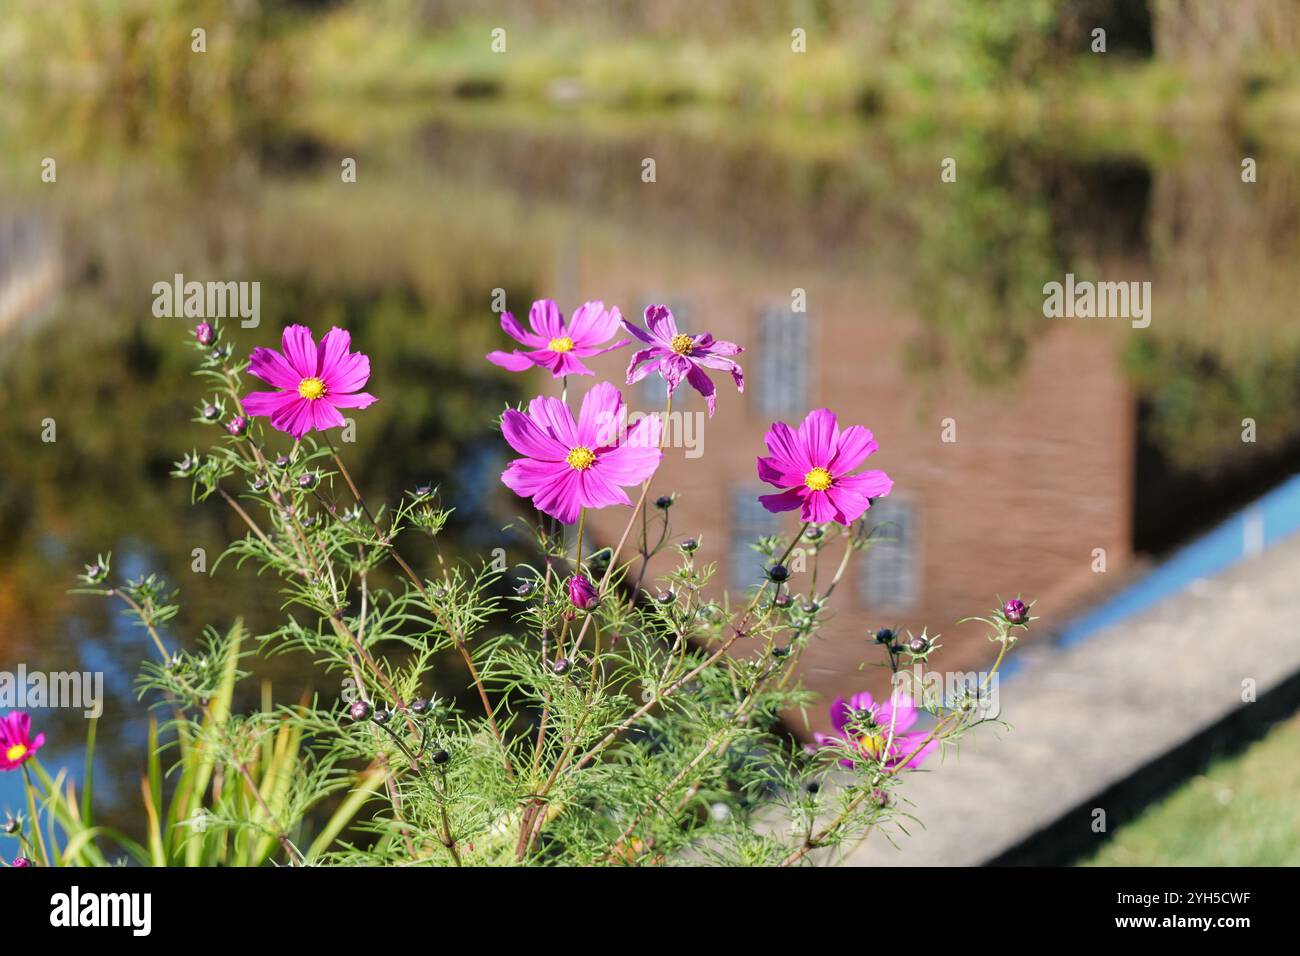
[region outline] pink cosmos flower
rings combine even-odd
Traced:
[[[377,400],[375,396],[359,391],[370,378],[370,360],[365,354],[350,352],[350,333],[336,327],[326,333],[318,347],[308,327],[292,324],[283,331],[282,353],[266,348],[256,348],[251,355],[249,371],[281,391],[249,393],[243,400],[244,411],[251,416],[270,416],[272,426],[299,439],[312,429],[320,431],[346,425],[339,408],[365,408]]]
[[[776,422],[768,430],[764,440],[772,457],[757,457],[758,476],[764,481],[785,490],[778,494],[762,495],[758,500],[772,513],[801,509],[802,521],[819,523],[834,521],[848,526],[870,508],[870,500],[888,495],[894,482],[881,470],[870,470],[854,475],[849,473],[879,448],[870,431],[862,426],[852,426],[840,432],[834,414],[825,408],[809,412],[796,431],[782,422]]]
[[[928,734],[906,732],[917,723],[918,715],[910,696],[898,694],[890,701],[877,704],[868,691],[853,695],[849,700],[839,696],[830,708],[830,716],[837,735],[813,734],[819,746],[849,747],[861,755],[862,759],[878,762],[889,770],[918,766],[938,745],[937,739],[921,745]],[[840,765],[854,767],[855,760],[841,756]]]
[[[659,444],[662,421],[655,415],[642,418],[628,430],[626,423],[627,413],[618,389],[604,381],[594,386],[584,397],[577,422],[566,405],[558,399],[539,396],[531,401],[527,414],[511,409],[504,412],[501,429],[510,446],[525,457],[510,462],[502,476],[503,483],[522,497],[531,498],[536,508],[566,524],[576,522],[582,508],[601,508],[613,504],[632,505],[622,487],[643,483],[655,472],[661,457]]]
[[[0,771],[14,770],[32,757],[43,746],[46,736],[42,733],[32,739],[30,735],[30,717],[27,713],[15,711],[0,719]]]
[[[587,301],[575,311],[567,324],[556,303],[551,300],[540,300],[533,303],[528,317],[532,332],[524,330],[509,311],[501,315],[501,329],[530,350],[513,352],[493,351],[486,356],[490,362],[511,371],[525,371],[535,366],[548,368],[556,379],[572,374],[587,375],[595,374],[578,359],[605,353],[629,344],[630,339],[622,339],[611,345],[602,347],[618,330],[622,318],[618,308],[606,310],[602,301]]]
[[[664,305],[650,305],[644,312],[647,331],[623,319],[623,327],[649,347],[638,351],[632,356],[627,373],[627,384],[635,384],[652,371],[657,371],[665,378],[668,396],[672,394],[684,378],[705,398],[710,418],[715,413],[716,387],[704,369],[729,370],[739,391],[744,392],[744,380],[742,368],[730,357],[744,352],[743,348],[734,343],[715,339],[708,332],[694,336],[679,332],[672,311]]]

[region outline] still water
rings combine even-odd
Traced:
[[[147,712],[133,685],[148,638],[102,599],[68,594],[82,565],[111,550],[118,574],[160,573],[178,589],[182,612],[166,629],[175,644],[243,615],[255,631],[277,621],[280,602],[270,584],[228,563],[209,574],[192,571],[195,548],[213,558],[239,529],[216,503],[190,505],[188,484],[168,476],[173,461],[209,440],[194,411],[201,399],[184,320],[154,318],[152,285],[173,278],[261,282],[261,326],[235,331],[239,348],[275,344],[285,323],[346,327],[373,362],[373,405],[346,451],[357,479],[375,500],[432,482],[457,509],[444,557],[505,546],[514,562],[528,554],[503,528],[516,504],[496,480],[506,455],[492,422],[499,409],[551,384],[510,377],[481,360],[489,349],[509,347],[489,307],[498,288],[518,314],[534,296],[556,297],[564,308],[598,297],[634,316],[651,301],[671,304],[681,326],[745,344],[746,394],[721,381],[717,417],[703,422],[695,449],[672,449],[654,492],[680,491],[673,533],[700,536],[722,582],[745,586],[756,570],[746,540],[780,527],[757,504],[753,460],[767,424],[823,405],[873,429],[896,491],[880,508],[894,538],[854,571],[831,627],[805,658],[807,682],[827,696],[859,689],[866,634],[882,624],[944,632],[951,667],[978,667],[988,645],[952,622],[1017,592],[1036,597],[1049,629],[1130,579],[1145,564],[1292,473],[1300,462],[1300,327],[1295,324],[1300,176],[1295,157],[1250,144],[1267,175],[1248,185],[1238,176],[1243,144],[1204,129],[1022,139],[975,130],[857,121],[744,120],[701,112],[619,115],[477,106],[411,111],[342,105],[294,116],[138,121],[114,116],[0,112],[0,536],[0,670],[93,671],[106,675],[95,783],[105,820],[129,807],[143,767]],[[1070,274],[1095,281],[1152,282],[1149,328],[1122,319],[1044,318],[1042,285]],[[87,725],[79,710],[35,711],[48,742],[42,760],[77,773]],[[338,691],[313,679],[311,661],[290,656],[251,662],[282,700]],[[627,391],[633,409],[658,410],[663,395],[637,386]],[[18,775],[1,776],[0,809],[19,804]],[[592,364],[617,381],[627,352]],[[58,182],[41,183],[40,160],[58,155]],[[622,519],[602,515],[596,536],[616,535]],[[357,182],[341,181],[343,159],[356,159]],[[956,182],[941,181],[943,159],[956,159]],[[1256,442],[1242,442],[1243,419],[1254,421]]]

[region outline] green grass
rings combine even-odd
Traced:
[[[1238,756],[1215,761],[1209,769],[1120,829],[1101,851],[1081,865],[1095,866],[1300,866],[1300,714],[1275,727],[1266,737]]]

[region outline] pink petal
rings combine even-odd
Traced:
[[[576,345],[597,346],[608,341],[617,331],[623,319],[617,308],[610,310],[606,310],[602,301],[589,301],[578,307],[571,316],[568,325],[568,334]]]
[[[298,374],[281,353],[267,348],[259,347],[254,349],[250,357],[249,372],[276,388],[296,389],[304,376]]]
[[[555,486],[557,482],[562,481],[572,469],[564,462],[542,461],[529,458],[522,458],[511,461],[502,475],[503,483],[521,497],[532,498],[540,492]]]
[[[530,417],[516,410],[510,409],[503,414],[501,426],[503,435],[515,451],[528,457],[544,461],[563,462],[570,450],[541,429]]]
[[[616,387],[608,382],[600,382],[591,388],[584,397],[578,417],[577,430],[578,444],[593,449],[609,444],[617,438],[623,419],[623,404],[621,395]]]
[[[629,364],[627,372],[627,384],[634,384],[642,380],[651,372],[657,369],[660,357],[667,352],[660,347],[656,346],[652,348],[639,350],[634,353]]]
[[[673,337],[679,333],[672,311],[666,305],[651,305],[646,308],[644,315],[646,325],[651,334],[665,343],[670,343]]]
[[[554,301],[549,299],[535,301],[530,309],[529,320],[533,331],[548,342],[552,339],[562,337],[566,334],[563,317]]]
[[[542,430],[566,448],[570,449],[579,445],[577,427],[571,412],[563,402],[555,398],[537,395],[529,404],[528,415]]]
[[[575,346],[571,354],[585,358],[603,354],[622,348],[630,343],[632,339],[621,339],[604,347],[579,346]]]
[[[547,364],[555,378],[560,378],[570,375],[595,375],[592,371],[583,364],[573,352],[563,352],[559,353],[547,352],[553,357]]]
[[[624,491],[606,477],[604,470],[594,466],[588,469],[578,472],[581,502],[584,507],[596,509],[614,505],[625,505],[630,507],[632,503]]]
[[[545,513],[566,524],[571,524],[577,521],[582,505],[582,499],[579,484],[579,471],[565,466],[562,474],[558,474],[555,481],[540,490],[533,498],[535,506]]]
[[[701,369],[693,363],[688,367],[687,380],[705,398],[709,417],[714,417],[716,402],[716,387],[709,376]]]
[[[806,522],[810,521],[818,523],[828,522],[841,519],[841,523],[847,523],[834,503],[826,492],[807,489],[796,489],[807,493],[803,496],[803,507],[801,515],[801,519]]]
[[[780,459],[774,458],[756,457],[758,477],[763,481],[783,489],[793,488],[804,484],[804,475],[796,472],[785,470],[784,463]]]
[[[493,351],[486,356],[487,360],[498,366],[514,372],[520,372],[528,370],[538,364],[531,358],[532,353]]]
[[[503,330],[517,341],[532,348],[542,348],[549,344],[549,339],[523,329],[511,313],[506,312],[501,315],[500,323]]]
[[[350,348],[350,332],[333,326],[322,339],[317,349],[317,368],[316,375],[327,381],[334,371],[336,367],[348,352]]]
[[[337,409],[327,400],[322,398],[311,402],[313,417],[313,427],[320,432],[333,427],[341,428],[346,426],[346,421]]]
[[[838,432],[835,415],[827,409],[822,408],[810,412],[799,427],[798,432],[800,443],[808,451],[808,459],[812,467],[825,467],[829,465],[837,446]]]
[[[799,489],[792,489],[778,494],[760,495],[757,500],[770,512],[779,513],[798,509],[803,506],[803,500]]]
[[[855,475],[835,476],[833,488],[863,497],[874,499],[887,496],[892,489],[893,481],[886,473],[880,470],[868,470]]]
[[[336,360],[333,366],[320,374],[328,393],[348,393],[358,391],[368,382],[371,373],[369,357],[361,353],[351,353]]]
[[[779,466],[792,473],[796,473],[801,477],[813,468],[806,450],[793,430],[783,422],[774,422],[765,435],[765,444]]]
[[[327,394],[325,400],[336,407],[341,408],[365,408],[379,400],[374,396],[365,392],[356,392],[349,394]]]
[[[624,318],[621,323],[624,329],[645,344],[657,347],[663,345],[659,341],[646,331]]]
[[[293,401],[283,405],[272,414],[270,419],[272,427],[289,434],[296,438],[301,438],[312,428],[312,419],[311,402],[307,399],[296,397]]]
[[[245,414],[252,416],[271,416],[285,406],[301,400],[296,391],[277,391],[275,392],[254,392],[244,396],[241,403]]]
[[[306,326],[294,324],[285,328],[282,335],[282,350],[288,363],[299,375],[299,379],[316,376],[318,359],[317,349],[311,332]]]
[[[840,433],[838,445],[830,463],[826,466],[832,474],[841,474],[852,471],[856,468],[870,455],[878,450],[878,445],[874,440],[872,432],[864,427],[855,425],[845,429]]]

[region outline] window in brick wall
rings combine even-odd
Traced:
[[[916,605],[920,592],[920,565],[917,508],[914,502],[893,495],[875,501],[867,514],[872,532],[873,543],[865,553],[860,572],[861,594],[866,605],[872,608],[906,610]]]
[[[752,374],[760,413],[772,417],[802,414],[807,411],[810,369],[813,356],[811,336],[812,327],[807,314],[792,312],[788,302],[773,303],[760,312],[756,329],[758,350],[757,365]]]
[[[757,499],[758,495],[776,491],[768,485],[745,483],[733,486],[730,493],[730,533],[728,566],[730,586],[735,591],[743,591],[759,582],[764,566],[764,557],[752,547],[760,537],[777,533],[779,526],[778,516],[767,511]]]

